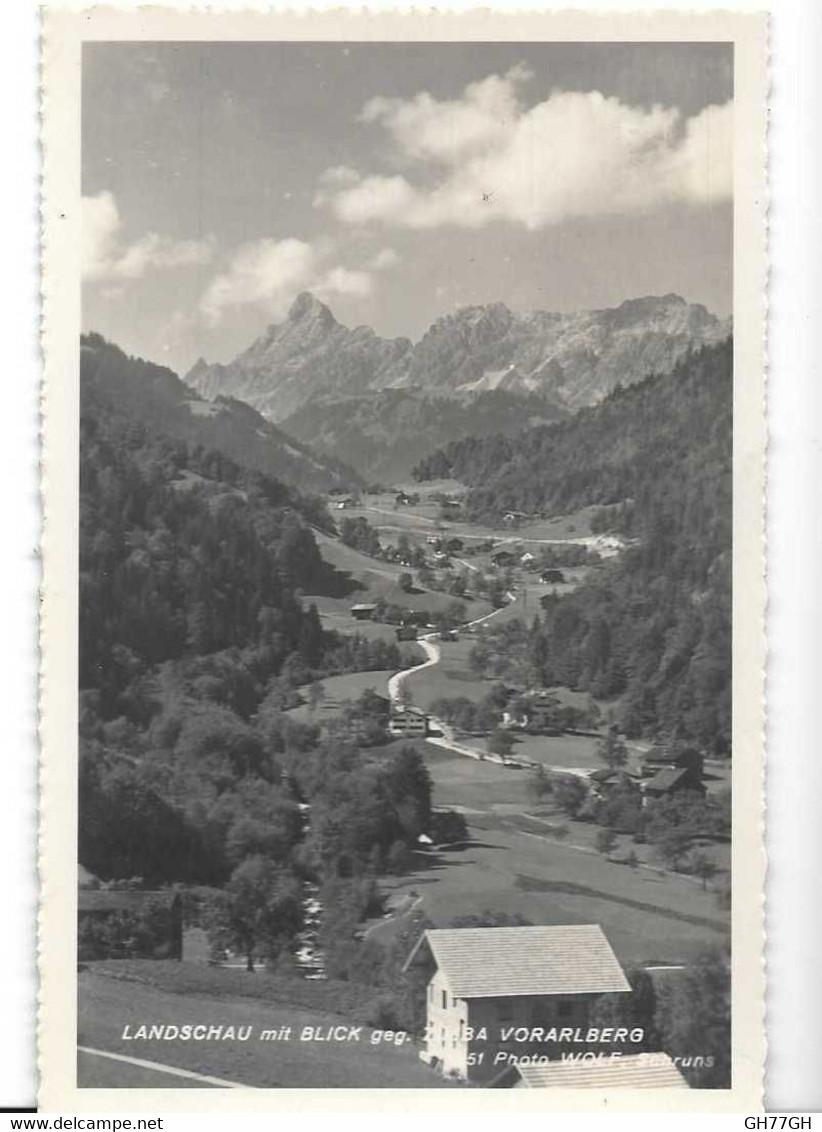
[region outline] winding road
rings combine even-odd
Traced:
[[[435,731],[440,731],[440,735],[427,735],[426,741],[441,748],[474,760],[491,762],[502,765],[536,766],[536,763],[507,759],[483,749],[455,740],[453,728],[444,720],[430,715],[429,722]],[[392,703],[399,703],[401,698],[401,685],[409,675],[441,663],[442,649],[435,640],[436,634],[432,632],[419,637],[418,642],[428,657],[423,663],[395,673],[388,679],[387,686],[389,698]],[[550,769],[556,773],[565,774],[586,779],[590,776],[590,768],[555,766]],[[464,629],[486,622],[506,609],[506,605],[465,624]],[[509,605],[517,601],[516,594],[508,590]]]

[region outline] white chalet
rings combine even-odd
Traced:
[[[387,731],[392,735],[406,737],[423,737],[427,734],[428,724],[428,717],[421,709],[413,705],[392,705]]]
[[[403,969],[419,964],[428,971],[426,1040],[422,1058],[451,1076],[486,1083],[497,1077],[513,1058],[528,1056],[555,1059],[589,1049],[585,1042],[591,1005],[603,993],[630,993],[630,984],[599,925],[436,929],[425,931],[413,949]]]

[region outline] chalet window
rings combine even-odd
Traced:
[[[448,1004],[448,996],[447,991],[443,990],[442,993],[442,1008],[447,1010]]]

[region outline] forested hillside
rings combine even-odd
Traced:
[[[222,453],[243,467],[270,476],[304,491],[325,491],[334,487],[350,488],[363,485],[357,473],[331,453],[320,456],[267,420],[248,404],[228,397],[219,397],[214,401],[206,401],[169,369],[128,355],[98,334],[88,334],[81,338],[81,381],[85,397],[94,399],[108,410],[195,445],[199,444]]]
[[[601,405],[584,410],[566,422],[524,431],[515,436],[456,441],[421,463],[414,473],[422,479],[449,475],[470,485],[466,505],[475,516],[498,517],[508,510],[554,515],[597,504],[605,505],[596,525],[631,540],[622,554],[596,571],[571,595],[550,600],[531,632],[530,652],[535,673],[544,684],[567,684],[614,703],[626,733],[680,737],[713,752],[729,753],[731,686],[732,347],[730,341],[685,357],[669,376],[651,377],[628,388],[615,390]]]
[[[354,706],[334,736],[291,721],[285,710],[298,700],[296,688],[342,670],[400,667],[398,645],[323,631],[315,607],[305,607],[299,588],[334,581],[334,573],[322,560],[306,517],[322,522],[322,508],[274,480],[241,468],[226,457],[132,423],[97,395],[93,384],[82,388],[80,501],[80,862],[104,881],[138,877],[147,883],[198,882],[211,887],[197,916],[216,939],[269,958],[291,943],[301,920],[301,883],[306,877],[335,886],[343,873],[354,885],[367,867],[372,876],[406,853],[428,819],[430,789],[418,756],[401,748],[374,760],[362,748],[386,736],[371,699]],[[310,798],[317,815],[309,837],[298,803]],[[367,886],[343,902],[359,913]]]

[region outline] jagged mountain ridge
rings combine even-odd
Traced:
[[[352,330],[339,324],[327,306],[308,292],[296,298],[284,323],[271,325],[251,346],[226,365],[210,365],[200,358],[185,377],[186,382],[208,399],[223,394],[244,400],[271,420],[281,421],[314,396],[347,395],[385,386],[403,378],[412,346],[408,339],[383,340],[370,328],[362,326]]]
[[[668,373],[687,350],[723,340],[730,331],[730,323],[719,319],[700,304],[690,304],[675,294],[627,300],[615,308],[570,313],[534,312],[515,314],[503,302],[463,308],[436,321],[416,345],[406,338],[382,339],[370,327],[344,328],[315,296],[305,293],[297,297],[284,322],[271,325],[260,338],[228,364],[210,365],[200,358],[184,379],[204,396],[229,395],[246,401],[271,420],[283,421],[309,401],[344,397],[388,389],[414,390],[425,396],[470,396],[494,390],[541,395],[572,410],[601,401],[617,384],[630,384],[652,373]]]
[[[362,480],[354,470],[332,455],[320,455],[273,424],[247,403],[221,395],[210,401],[197,393],[168,368],[130,357],[96,333],[81,337],[81,394],[84,400],[93,399],[132,421],[147,425],[165,434],[221,452],[243,467],[261,472],[303,492],[323,492],[335,487],[350,489],[362,486]]]

